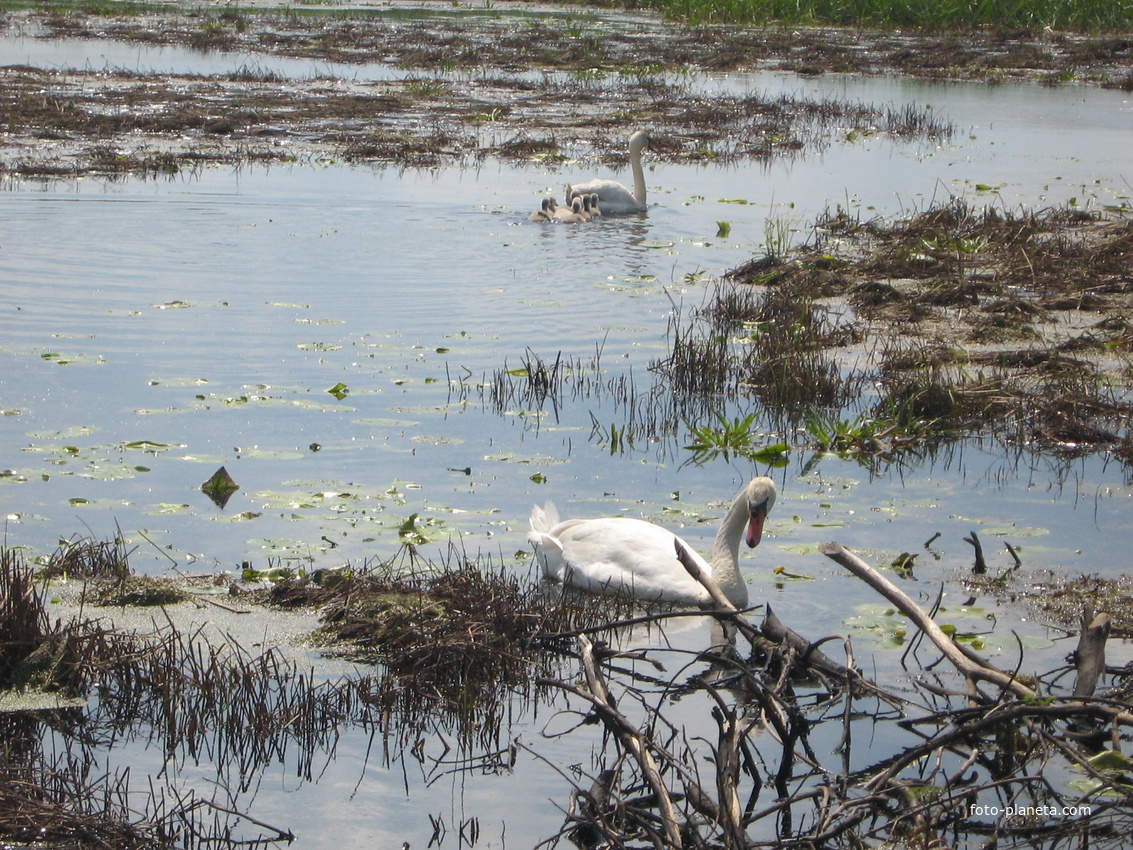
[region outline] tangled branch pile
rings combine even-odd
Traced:
[[[563,829],[542,846],[554,846],[563,836],[587,848],[855,848],[874,845],[940,849],[955,847],[1123,847],[1133,820],[1133,761],[1119,751],[1133,724],[1133,710],[1121,688],[1095,698],[1094,689],[1103,670],[1108,617],[1089,615],[1076,653],[1077,675],[1071,688],[1060,687],[1056,673],[1036,678],[1000,669],[949,636],[893,583],[837,544],[825,544],[821,551],[884,595],[931,642],[956,672],[949,674],[928,663],[904,693],[889,692],[852,669],[834,663],[815,645],[784,628],[770,612],[759,630],[735,610],[716,612],[725,624],[751,641],[752,653],[743,659],[731,643],[720,643],[695,659],[704,668],[681,681],[662,681],[614,662],[627,656],[597,648],[584,635],[577,638],[583,673],[578,681],[544,680],[584,705],[578,715],[603,724],[607,744],[572,792]],[[706,712],[716,727],[715,737],[695,735],[665,714],[673,696],[706,693]],[[860,753],[861,726],[870,725],[868,753]]]

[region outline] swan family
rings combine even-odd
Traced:
[[[582,196],[575,196],[567,206],[560,206],[554,197],[545,197],[541,203],[541,207],[530,214],[529,220],[536,222],[555,222],[574,223],[587,221],[602,214],[596,195],[590,194]]]
[[[567,206],[561,208],[553,198],[544,198],[540,208],[529,215],[530,221],[585,221],[597,215],[623,215],[647,210],[647,192],[641,159],[643,151],[650,146],[650,137],[643,129],[632,134],[629,140],[629,154],[633,180],[633,190],[616,180],[608,179],[596,179],[583,183],[566,186]],[[575,199],[582,200],[582,210],[574,210]]]
[[[674,542],[678,537],[663,527],[636,518],[614,517],[560,521],[554,505],[549,502],[543,507],[536,506],[531,513],[529,540],[546,577],[589,592],[628,594],[644,601],[702,605],[712,604],[707,590],[691,576],[677,558]],[[765,476],[752,479],[736,497],[719,527],[709,562],[685,544],[686,549],[701,568],[711,574],[727,598],[738,608],[747,606],[748,592],[738,567],[739,545],[742,538],[750,549],[760,542],[766,517],[775,503],[777,492],[773,481]]]

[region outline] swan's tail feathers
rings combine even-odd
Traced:
[[[551,501],[547,501],[543,507],[534,506],[529,520],[531,529],[527,538],[533,548],[536,560],[541,566],[544,576],[561,581],[564,564],[562,543],[549,533],[560,523],[557,509]]]
[[[535,506],[532,511],[529,522],[533,532],[542,533],[548,532],[555,526],[559,524],[559,516],[554,503],[548,500],[543,507]]]

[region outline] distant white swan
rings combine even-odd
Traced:
[[[575,198],[569,207],[557,207],[553,214],[555,219],[561,222],[568,223],[573,223],[585,221],[586,219],[583,212],[583,201],[579,198]]]
[[[647,207],[647,193],[641,161],[642,151],[650,145],[650,139],[646,131],[640,130],[632,134],[629,140],[629,153],[634,185],[632,192],[620,182],[610,179],[596,179],[585,183],[568,186],[567,191],[568,200],[580,195],[590,193],[597,193],[604,214],[623,214],[644,211]]]
[[[554,220],[554,212],[557,207],[557,203],[555,199],[551,197],[545,197],[541,203],[540,209],[536,210],[529,215],[529,221],[538,222],[549,222]]]
[[[531,513],[529,541],[546,577],[595,593],[626,593],[642,600],[692,604],[711,603],[709,593],[688,573],[675,556],[674,533],[644,520],[620,517],[560,521],[554,505],[548,502],[544,508],[535,507]],[[742,537],[750,548],[760,543],[765,519],[775,502],[777,493],[773,480],[757,476],[737,496],[720,525],[709,564],[686,544],[695,561],[712,575],[730,601],[739,608],[747,605],[748,593],[738,567],[739,544]]]

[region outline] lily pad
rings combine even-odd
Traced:
[[[431,435],[416,435],[410,438],[411,442],[435,446],[444,445],[456,445],[465,442],[460,438]]]
[[[241,456],[246,458],[280,460],[294,460],[302,458],[303,454],[299,452],[290,450],[274,450],[254,448],[241,452]]]
[[[102,356],[98,356],[86,354],[65,354],[57,352],[47,352],[40,355],[41,359],[61,365],[80,364],[88,364],[99,365],[107,362]]]
[[[183,503],[159,503],[146,511],[146,514],[157,515],[183,513],[190,510],[190,505]]]
[[[1049,529],[1035,527],[1017,526],[996,526],[982,528],[981,532],[990,536],[1003,537],[1021,537],[1026,538],[1044,536],[1050,533]]]
[[[300,408],[306,410],[329,412],[335,411],[342,412],[352,412],[357,409],[353,406],[321,402],[310,399],[295,399],[285,403],[291,406]]]
[[[117,510],[134,504],[128,500],[108,498],[88,499],[81,497],[75,497],[68,500],[69,504],[76,507],[86,507],[103,510]]]
[[[128,450],[136,450],[155,454],[176,447],[172,445],[146,440],[139,440],[122,444],[121,448]],[[183,446],[175,446],[179,448]]]

